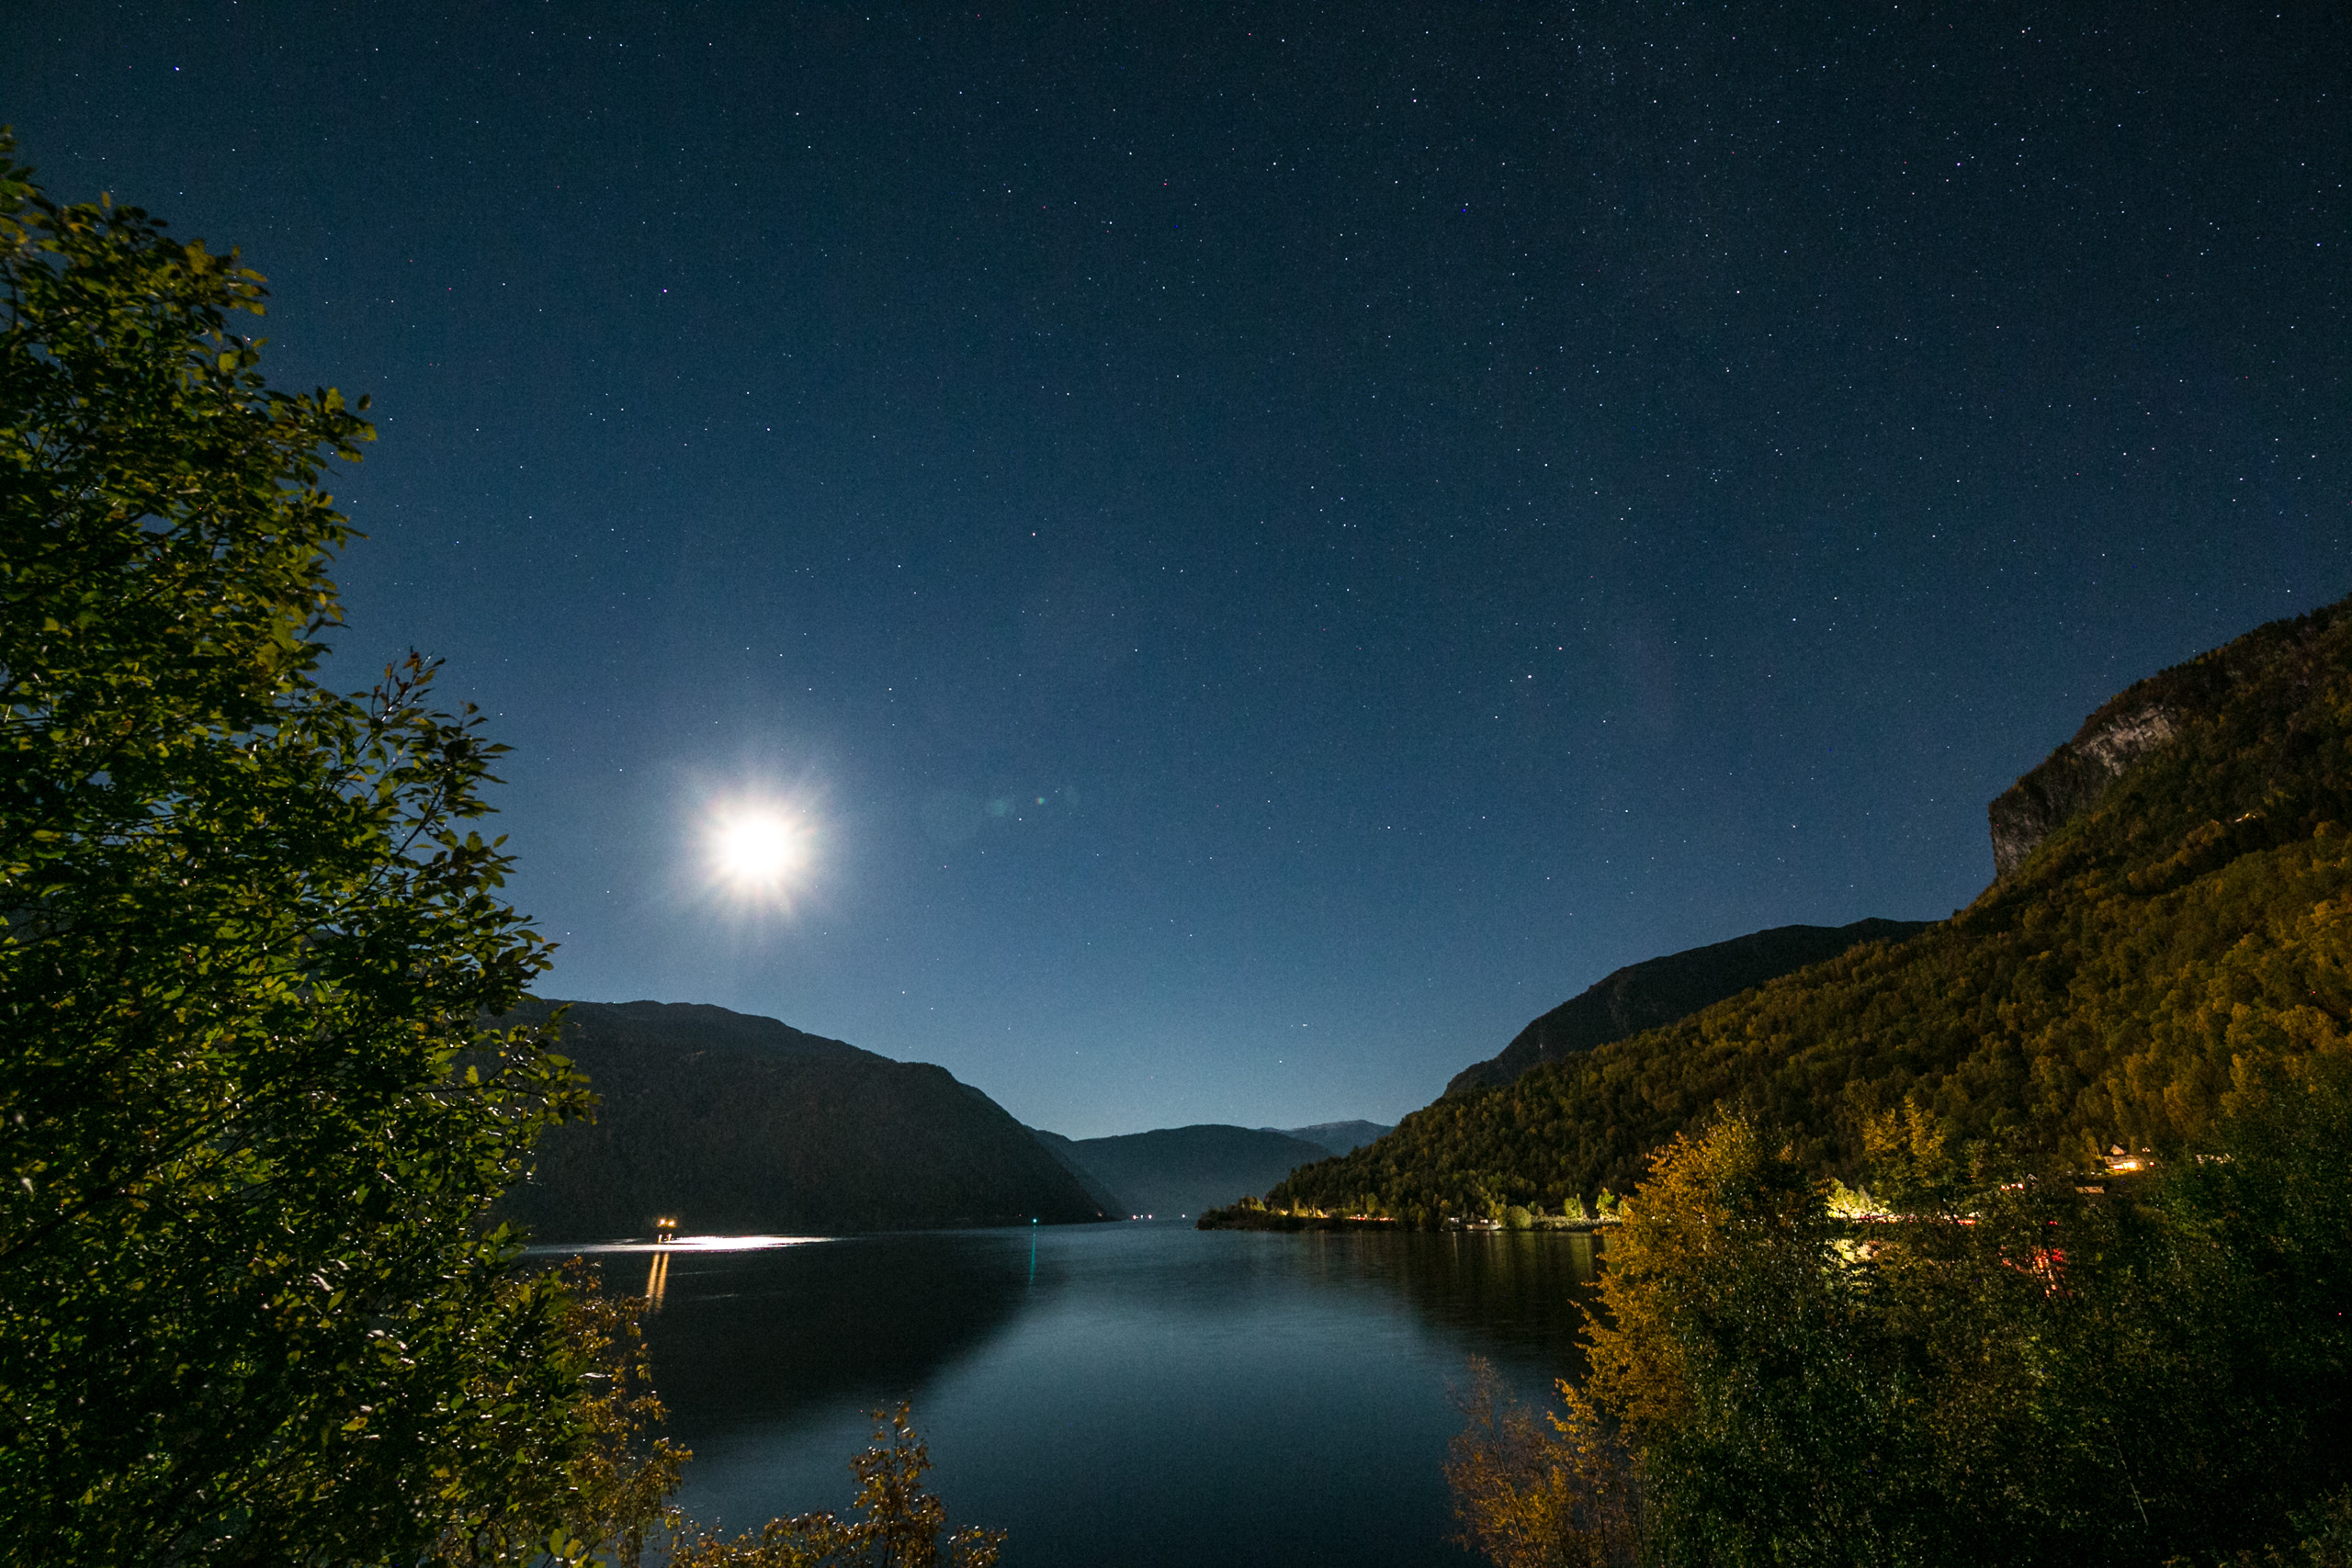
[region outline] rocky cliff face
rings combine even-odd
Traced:
[[[2008,875],[2058,826],[2089,809],[2135,758],[2171,739],[2179,731],[2180,715],[2161,703],[2147,703],[2120,708],[2111,703],[2091,717],[2075,737],[1993,801],[1988,809],[1996,878]]]
[[[2352,598],[2305,615],[2267,624],[2227,645],[2132,684],[2091,715],[2075,737],[1990,804],[1988,813],[1997,882],[2009,877],[2048,837],[2068,823],[2089,814],[2133,763],[2152,751],[2187,742],[2199,728],[2244,705],[2250,691],[2266,691],[2290,750],[2310,743],[2296,729],[2310,730],[2318,721],[2278,705],[2302,702],[2327,676],[2324,649],[2335,627],[2352,611]],[[2224,818],[2218,784],[2209,784],[2214,816]]]

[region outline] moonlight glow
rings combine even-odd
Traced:
[[[784,901],[808,870],[813,854],[809,823],[797,812],[770,804],[740,802],[714,810],[705,834],[707,870],[716,885],[749,902],[775,903]]]

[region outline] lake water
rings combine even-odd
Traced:
[[[1312,1565],[1463,1564],[1440,1466],[1461,1420],[1449,1397],[1476,1354],[1528,1394],[1576,1368],[1577,1300],[1592,1280],[1592,1243],[1572,1235],[1250,1234],[1133,1224],[854,1237],[742,1252],[671,1248],[647,1331],[673,1437],[695,1451],[680,1501],[698,1521],[750,1530],[773,1515],[847,1506],[854,1487],[847,1461],[869,1438],[867,1410],[910,1397],[951,1523],[1008,1528],[1007,1568],[1126,1568],[1248,1562]],[[655,1261],[639,1253],[604,1257],[612,1289],[642,1292]]]

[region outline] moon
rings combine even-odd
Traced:
[[[748,900],[766,902],[782,898],[810,864],[813,846],[809,823],[797,814],[773,805],[745,802],[721,807],[712,815],[706,839],[708,869],[715,882]]]

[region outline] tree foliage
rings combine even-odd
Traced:
[[[1576,1385],[1564,1380],[1556,1386],[1565,1412],[1544,1414],[1507,1399],[1490,1364],[1474,1358],[1471,1385],[1459,1401],[1469,1425],[1451,1442],[1445,1474],[1463,1529],[1458,1543],[1485,1555],[1499,1568],[1608,1568],[1634,1562],[1639,1549],[1639,1503],[1628,1455],[1609,1433],[1594,1404]]]
[[[1858,1270],[1816,1186],[1792,1159],[1771,1151],[1750,1124],[1734,1119],[1668,1146],[1611,1236],[1600,1281],[1601,1320],[1591,1328],[1590,1398],[1623,1424],[1639,1449],[1652,1536],[1668,1560],[1728,1563],[1768,1561],[1897,1560],[1884,1536],[1908,1529],[1908,1471],[1885,1374],[1886,1348],[1873,1331]],[[1896,1492],[1888,1507],[1866,1507],[1849,1480],[1865,1472]]]
[[[910,1406],[903,1402],[893,1410],[876,1413],[876,1441],[852,1462],[859,1482],[854,1516],[847,1518],[825,1512],[773,1519],[759,1534],[731,1539],[706,1533],[681,1541],[669,1560],[672,1568],[939,1568],[943,1543],[950,1568],[994,1568],[1006,1533],[970,1526],[947,1535],[944,1506],[923,1486],[922,1479],[930,1467],[928,1450],[912,1428]]]
[[[1659,1154],[1611,1241],[1586,1385],[1562,1393],[1604,1416],[1627,1455],[1617,1487],[1642,1499],[1638,1530],[1647,1561],[1715,1564],[2066,1564],[2286,1560],[2309,1541],[2312,1562],[2342,1548],[2341,1499],[2352,1475],[2352,1333],[2341,1314],[2352,1278],[2352,1054],[2330,1049],[2291,1066],[2248,1063],[2223,1099],[2204,1157],[2098,1184],[1962,1161],[1925,1115],[1884,1115],[1874,1125],[1883,1191],[1907,1195],[1895,1218],[1844,1223],[1789,1147],[1736,1117],[1677,1139]],[[1479,1537],[1496,1562],[1583,1562],[1575,1551],[1515,1556],[1510,1540],[1573,1540],[1555,1475],[1604,1483],[1590,1440],[1525,1442],[1531,1417],[1521,1413],[1473,1427],[1471,1448],[1510,1455],[1499,1496],[1456,1493],[1518,1531]]]
[[[354,457],[369,427],[338,393],[271,390],[256,368],[261,344],[231,325],[263,310],[262,279],[132,208],[52,202],[0,145],[0,1010],[6,1175],[0,1201],[0,1557],[45,1562],[412,1561],[486,1502],[535,1525],[560,1516],[567,1460],[583,1443],[557,1281],[513,1276],[514,1238],[481,1224],[487,1201],[519,1173],[536,1130],[582,1104],[581,1086],[531,1030],[484,1032],[545,964],[545,945],[497,896],[507,858],[471,829],[498,747],[430,704],[431,665],[414,658],[366,697],[338,695],[317,679],[337,604],[328,565],[352,531],[320,484],[329,460]]]
[[[657,1555],[684,1528],[683,1517],[671,1502],[691,1453],[658,1434],[667,1412],[653,1386],[640,1321],[649,1304],[644,1298],[606,1294],[595,1271],[576,1256],[561,1268],[560,1352],[574,1379],[573,1414],[578,1441],[566,1452],[539,1455],[547,1469],[521,1496],[460,1497],[429,1553],[432,1562],[464,1568],[551,1567],[592,1559],[623,1568],[639,1568],[650,1545]]]

